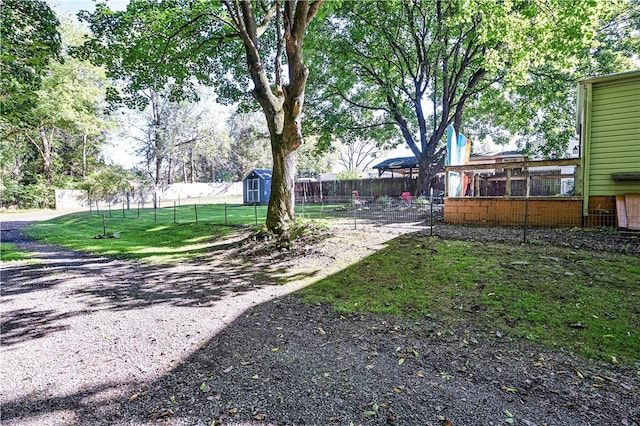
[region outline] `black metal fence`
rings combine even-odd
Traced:
[[[343,223],[352,223],[355,229],[366,225],[389,226],[397,224],[418,225],[429,235],[449,236],[454,238],[487,240],[513,243],[551,241],[555,244],[589,248],[590,243],[593,247],[604,242],[614,242],[622,247],[640,247],[640,234],[617,229],[616,211],[593,209],[583,220],[562,228],[531,224],[536,222],[527,217],[529,211],[520,209],[509,211],[506,207],[501,214],[521,217],[515,226],[497,226],[491,222],[481,226],[462,223],[444,223],[445,205],[441,197],[415,197],[406,192],[398,196],[361,196],[357,190],[348,195],[324,196],[320,202],[310,202],[309,198],[301,197],[296,200],[296,215],[301,218],[319,220],[341,219]],[[112,203],[92,204],[91,213],[114,217],[150,220],[161,223],[182,223],[205,222],[218,225],[239,226],[258,226],[265,222],[267,205],[245,205],[236,203],[202,204],[178,205],[174,202],[164,207],[144,206],[140,204],[127,208],[126,203]],[[591,242],[572,243],[574,239]]]

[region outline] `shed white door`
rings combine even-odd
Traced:
[[[260,179],[256,178],[251,179],[247,179],[247,202],[252,203],[256,203],[260,202],[259,183]]]

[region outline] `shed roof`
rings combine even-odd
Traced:
[[[264,179],[271,179],[272,177],[272,170],[264,169],[252,169],[245,177],[245,179],[249,177],[253,174],[257,175],[259,178]]]

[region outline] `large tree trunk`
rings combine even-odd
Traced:
[[[266,223],[267,229],[281,236],[286,236],[291,223],[295,220],[294,206],[295,202],[294,183],[296,164],[296,151],[302,143],[301,117],[308,74],[308,69],[304,66],[302,48],[306,29],[324,0],[309,1],[303,0],[284,2],[282,12],[278,11],[278,3],[274,4],[270,17],[275,16],[278,36],[278,50],[275,60],[275,85],[272,87],[260,55],[258,39],[263,31],[256,23],[251,2],[247,0],[242,0],[234,4],[227,3],[229,12],[236,20],[245,49],[248,69],[255,86],[253,94],[262,107],[268,124],[271,140],[273,159],[272,183]],[[283,46],[286,51],[289,85],[282,85],[281,57],[283,52]]]
[[[167,169],[166,180],[166,184],[169,185],[172,183],[172,173],[173,163],[173,159],[171,155],[169,155],[167,159]]]
[[[414,195],[422,195],[422,190],[426,195],[430,195],[431,183],[433,177],[430,173],[429,160],[425,155],[421,155],[418,159],[419,172],[418,177],[418,184],[416,187],[416,192],[419,193]]]
[[[190,177],[190,183],[194,183],[196,180],[196,170],[194,157],[195,157],[194,153],[195,147],[195,145],[191,147],[189,155],[189,159]]]
[[[161,182],[161,173],[163,158],[157,154],[156,153],[155,162],[155,185],[159,185]]]
[[[296,150],[290,148],[290,141],[285,140],[285,135],[283,134],[271,138],[273,161],[273,171],[271,187],[271,194],[268,207],[266,225],[268,229],[280,234],[286,232],[289,226],[290,222],[295,220],[295,194],[294,190],[297,154]]]

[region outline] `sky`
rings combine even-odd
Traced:
[[[47,0],[48,3],[59,12],[63,14],[70,14],[75,17],[80,10],[86,10],[93,11],[95,8],[96,0]],[[129,2],[129,0],[100,0],[105,1],[110,8],[116,10],[124,10]]]

